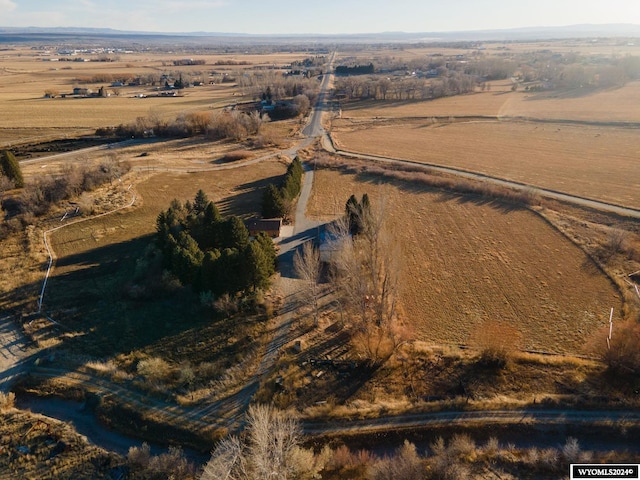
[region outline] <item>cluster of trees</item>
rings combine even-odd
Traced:
[[[4,180],[0,180],[5,187],[4,189],[8,189],[11,185],[18,188],[24,187],[24,181],[19,163],[14,155],[11,151],[5,150],[0,153],[0,177]]]
[[[393,80],[384,76],[348,77],[336,79],[335,84],[336,91],[342,92],[349,99],[365,99],[370,98],[386,100],[390,99],[403,100],[415,99],[424,100],[463,94],[473,92],[477,84],[477,77],[458,72],[449,72],[446,76],[430,79],[414,77],[400,77]]]
[[[298,95],[305,95],[308,99],[311,105],[317,100],[320,84],[315,78],[309,78],[289,77],[273,71],[249,72],[244,72],[240,71],[232,75],[235,79],[243,94],[256,99],[261,99],[264,92],[269,88],[271,94],[271,98],[275,101],[290,99]]]
[[[331,265],[331,277],[343,307],[347,312],[352,323],[354,345],[361,355],[374,364],[378,364],[386,360],[406,339],[407,333],[400,324],[397,315],[397,305],[400,269],[400,253],[386,220],[383,205],[376,210],[372,209],[368,196],[364,195],[359,202],[353,195],[347,202],[345,215],[331,226],[331,236],[336,252]]]
[[[339,76],[350,75],[369,75],[374,73],[375,68],[373,64],[374,63],[370,63],[366,65],[361,65],[349,66],[343,65],[337,66],[335,70],[335,74]]]
[[[364,194],[360,201],[352,194],[345,206],[345,215],[330,225],[326,236],[327,249],[330,253],[329,266],[329,279],[341,311],[349,319],[352,343],[360,357],[366,359],[373,365],[380,365],[409,338],[409,333],[400,322],[397,313],[397,305],[400,270],[400,254],[386,221],[383,208],[373,211],[368,195]],[[304,299],[312,308],[316,326],[318,322],[318,301],[321,290],[320,286],[322,267],[318,248],[308,242],[294,256],[294,268],[297,276],[306,283]]]
[[[352,342],[358,354],[374,365],[382,364],[408,337],[408,333],[399,321],[396,308],[400,270],[400,255],[385,219],[383,207],[374,212],[366,193],[359,202],[354,195],[346,202],[345,215],[328,226],[327,249],[330,253],[329,266],[329,279],[341,311],[349,320]],[[310,242],[294,255],[294,266],[297,276],[305,282],[305,301],[313,308],[314,322],[318,324],[318,301],[322,268],[319,252]]]
[[[263,194],[262,215],[265,218],[290,218],[292,207],[301,189],[302,183],[303,167],[297,156],[289,165],[285,174],[279,186],[272,183],[268,185]]]
[[[84,192],[91,191],[100,186],[113,181],[127,172],[130,168],[129,163],[120,161],[115,156],[105,159],[95,166],[79,165],[69,165],[63,169],[62,175],[43,177],[25,185],[20,197],[14,197],[4,200],[2,205],[5,210],[11,212],[12,216],[22,214],[41,216],[47,213],[52,205],[61,201],[77,197]]]
[[[298,61],[292,61],[291,64],[292,68],[299,67],[319,67],[324,65],[327,61],[327,57],[323,55],[317,55],[313,57],[308,57],[302,60]]]
[[[596,87],[603,88],[621,86],[630,81],[640,79],[640,57],[628,55],[623,57],[591,57],[574,52],[562,53],[554,53],[548,50],[541,50],[524,56],[521,60],[519,77],[521,81],[527,83],[540,82],[545,89],[556,88],[567,88]]]
[[[269,120],[268,116],[262,115],[258,112],[253,112],[249,114],[234,110],[227,112],[214,112],[203,111],[180,114],[172,121],[157,116],[149,117],[139,117],[135,122],[128,124],[122,124],[114,128],[100,128],[96,130],[96,134],[102,136],[114,136],[126,138],[135,137],[139,138],[152,136],[166,138],[184,138],[199,135],[205,135],[213,140],[231,139],[235,141],[241,141],[250,136],[259,135],[264,122]]]
[[[275,272],[276,260],[276,252],[272,240],[264,234],[259,234],[254,240],[250,240],[248,231],[243,221],[238,216],[222,217],[213,202],[209,201],[205,193],[201,189],[196,195],[193,202],[188,201],[184,204],[174,199],[169,208],[158,215],[157,222],[157,235],[158,245],[163,255],[165,266],[184,284],[190,284],[197,292],[211,292],[215,295],[234,294],[241,292],[255,291],[268,288],[271,275]]]
[[[206,64],[205,60],[201,59],[180,59],[176,60],[173,60],[172,62],[174,66],[185,66],[200,65],[204,65]]]

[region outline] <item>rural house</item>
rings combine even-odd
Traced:
[[[258,233],[262,232],[272,238],[276,238],[280,236],[280,232],[282,225],[282,218],[275,218],[271,219],[256,219],[250,220],[245,223],[246,226],[249,231],[250,236],[255,237]]]

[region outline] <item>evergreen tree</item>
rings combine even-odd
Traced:
[[[273,270],[272,263],[259,242],[254,241],[247,245],[243,253],[242,258],[243,264],[241,270],[243,277],[243,282],[247,287],[251,287],[254,291],[268,288],[269,284],[269,278]]]
[[[19,163],[12,152],[4,150],[0,156],[0,174],[7,177],[14,182],[15,187],[20,188],[24,187],[24,181]]]
[[[224,285],[221,285],[218,281],[217,272],[219,269],[218,261],[221,256],[221,252],[216,249],[206,252],[203,259],[200,277],[200,291],[210,291],[217,295],[224,292]]]
[[[262,216],[265,218],[279,218],[284,216],[285,210],[284,204],[281,193],[273,184],[269,184],[265,190],[263,195],[262,212]]]
[[[222,231],[223,227],[222,218],[217,208],[212,202],[208,202],[203,214],[198,217],[196,224],[192,230],[192,235],[197,241],[203,251],[207,251],[211,249],[222,247]]]
[[[189,284],[194,282],[198,276],[204,256],[197,243],[189,234],[183,231],[178,236],[175,250],[172,256],[172,269],[175,275],[180,279],[183,284]]]
[[[193,208],[194,213],[197,215],[203,214],[209,203],[210,203],[206,194],[201,188],[197,193],[194,199]]]
[[[351,195],[346,204],[345,209],[349,224],[349,230],[352,235],[357,235],[363,233],[368,227],[372,217],[371,212],[371,204],[368,195],[365,193],[359,203],[355,195]]]
[[[242,267],[243,267],[239,253],[237,249],[224,248],[221,252],[220,258],[216,261],[216,270],[212,279],[214,287],[211,291],[220,293],[225,292],[235,293],[244,289],[245,285],[243,282]]]
[[[303,169],[302,165],[297,156],[288,166],[284,181],[282,187],[282,194],[283,198],[291,200],[295,199],[299,194],[301,189]]]
[[[258,243],[261,247],[267,258],[269,267],[268,270],[267,275],[270,276],[275,273],[276,269],[277,257],[277,252],[274,244],[272,238],[271,238],[263,232],[259,232],[255,238],[254,242]]]
[[[230,216],[225,222],[225,231],[224,246],[230,248],[236,248],[239,250],[243,250],[249,242],[249,233],[243,221],[238,216]]]

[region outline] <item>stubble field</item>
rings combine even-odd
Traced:
[[[455,167],[581,196],[633,207],[640,203],[640,166],[637,161],[640,150],[640,142],[636,129],[623,128],[514,121],[482,121],[451,123],[433,123],[429,121],[378,121],[378,125],[367,122],[362,123],[343,119],[335,122],[332,136],[338,148],[346,150]]]
[[[488,321],[503,322],[516,328],[522,336],[520,348],[558,352],[583,353],[584,344],[606,320],[610,308],[621,311],[620,295],[611,283],[582,251],[534,213],[474,197],[456,195],[399,182],[380,182],[378,178],[366,175],[356,176],[322,170],[316,172],[314,190],[307,213],[322,218],[329,218],[350,195],[368,193],[375,209],[382,201],[389,222],[402,250],[401,310],[420,340],[436,343],[466,343]]]

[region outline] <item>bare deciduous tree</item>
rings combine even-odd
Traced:
[[[246,443],[235,437],[229,437],[218,444],[204,470],[201,480],[242,480],[265,479],[283,480],[316,478],[317,473],[323,468],[324,456],[314,456],[312,452],[300,447],[302,432],[297,420],[284,412],[267,405],[250,406],[248,413]]]
[[[417,453],[415,445],[405,440],[403,446],[398,449],[394,457],[386,457],[370,466],[368,477],[372,480],[393,480],[397,479],[410,480],[420,480],[425,478],[425,467],[424,462]]]
[[[364,227],[361,232],[351,238],[349,234],[350,228],[348,221],[339,221],[333,227],[332,236],[336,238],[336,251],[333,262],[333,278],[345,305],[351,315],[354,329],[354,341],[368,359],[376,364],[383,361],[400,345],[405,336],[397,321],[397,302],[400,265],[400,252],[385,224],[384,205],[377,210],[361,209],[355,214],[364,216],[356,222]]]
[[[314,325],[317,326],[319,321],[318,315],[319,313],[319,304],[321,266],[319,250],[310,241],[303,244],[302,251],[297,250],[294,256],[293,263],[296,275],[305,282],[306,286],[303,292],[306,302],[313,308]]]

